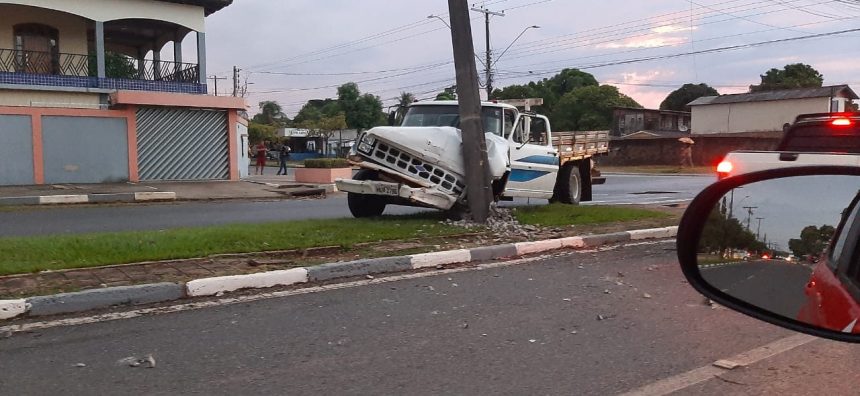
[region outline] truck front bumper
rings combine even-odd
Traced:
[[[342,179],[336,179],[335,183],[338,190],[353,193],[372,195],[377,195],[385,197],[399,197],[422,206],[427,206],[443,210],[447,210],[454,206],[458,198],[434,189],[418,187],[414,188],[403,184],[379,181]]]

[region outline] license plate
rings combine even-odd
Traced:
[[[377,194],[381,195],[398,196],[399,194],[399,185],[382,184],[374,185],[374,190]]]

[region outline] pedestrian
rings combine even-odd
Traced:
[[[260,141],[255,147],[256,155],[256,170],[255,174],[263,175],[264,169],[266,165],[266,159],[267,147],[264,141]]]
[[[693,167],[692,154],[692,146],[694,142],[691,138],[683,137],[677,140],[680,142],[679,153],[679,164],[681,168],[689,167]]]
[[[291,150],[289,146],[285,143],[282,143],[279,150],[279,165],[280,165],[277,175],[287,175],[287,162],[289,158]]]

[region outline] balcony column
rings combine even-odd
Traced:
[[[138,74],[137,78],[140,80],[145,80],[145,57],[147,52],[141,47],[137,47],[137,66]]]
[[[153,78],[156,82],[161,79],[161,70],[160,49],[155,49],[158,47],[154,45],[153,48]]]
[[[174,62],[180,65],[183,61],[182,56],[182,43],[181,39],[178,37],[173,41],[174,47]]]
[[[205,33],[201,32],[197,32],[197,55],[199,71],[199,84],[203,85],[207,85],[206,64],[206,54]]]
[[[95,25],[96,62],[97,66],[97,78],[106,78],[105,53],[104,26],[104,22],[96,21]]]

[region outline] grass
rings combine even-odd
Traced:
[[[28,237],[0,238],[0,275],[150,261],[193,258],[225,253],[245,253],[329,246],[339,246],[349,249],[358,243],[429,238],[477,231],[438,223],[444,218],[440,211],[403,216],[385,216],[373,219],[343,219],[309,220],[256,224],[216,226],[201,228],[187,228],[158,231],[147,231]],[[609,223],[668,217],[665,213],[634,208],[599,206],[577,206],[555,204],[543,206],[517,208],[514,213],[520,223],[547,226],[583,225]]]
[[[598,169],[602,172],[635,173],[669,174],[715,174],[715,169],[711,166],[697,166],[690,168],[682,168],[678,166],[668,165],[641,165],[637,166],[599,166]]]
[[[521,223],[531,225],[550,226],[583,225],[631,221],[669,217],[666,213],[655,211],[635,208],[612,206],[576,206],[560,204],[552,204],[541,206],[520,207],[516,209],[515,216]]]
[[[357,243],[448,235],[463,233],[464,229],[437,223],[443,218],[437,213],[407,216],[387,216],[377,219],[349,219],[309,220],[259,224],[218,226],[203,228],[189,228],[157,231],[84,234],[18,238],[0,238],[0,275],[147,261],[201,257],[221,253],[238,253],[297,249],[325,246],[342,246],[348,248]]]

